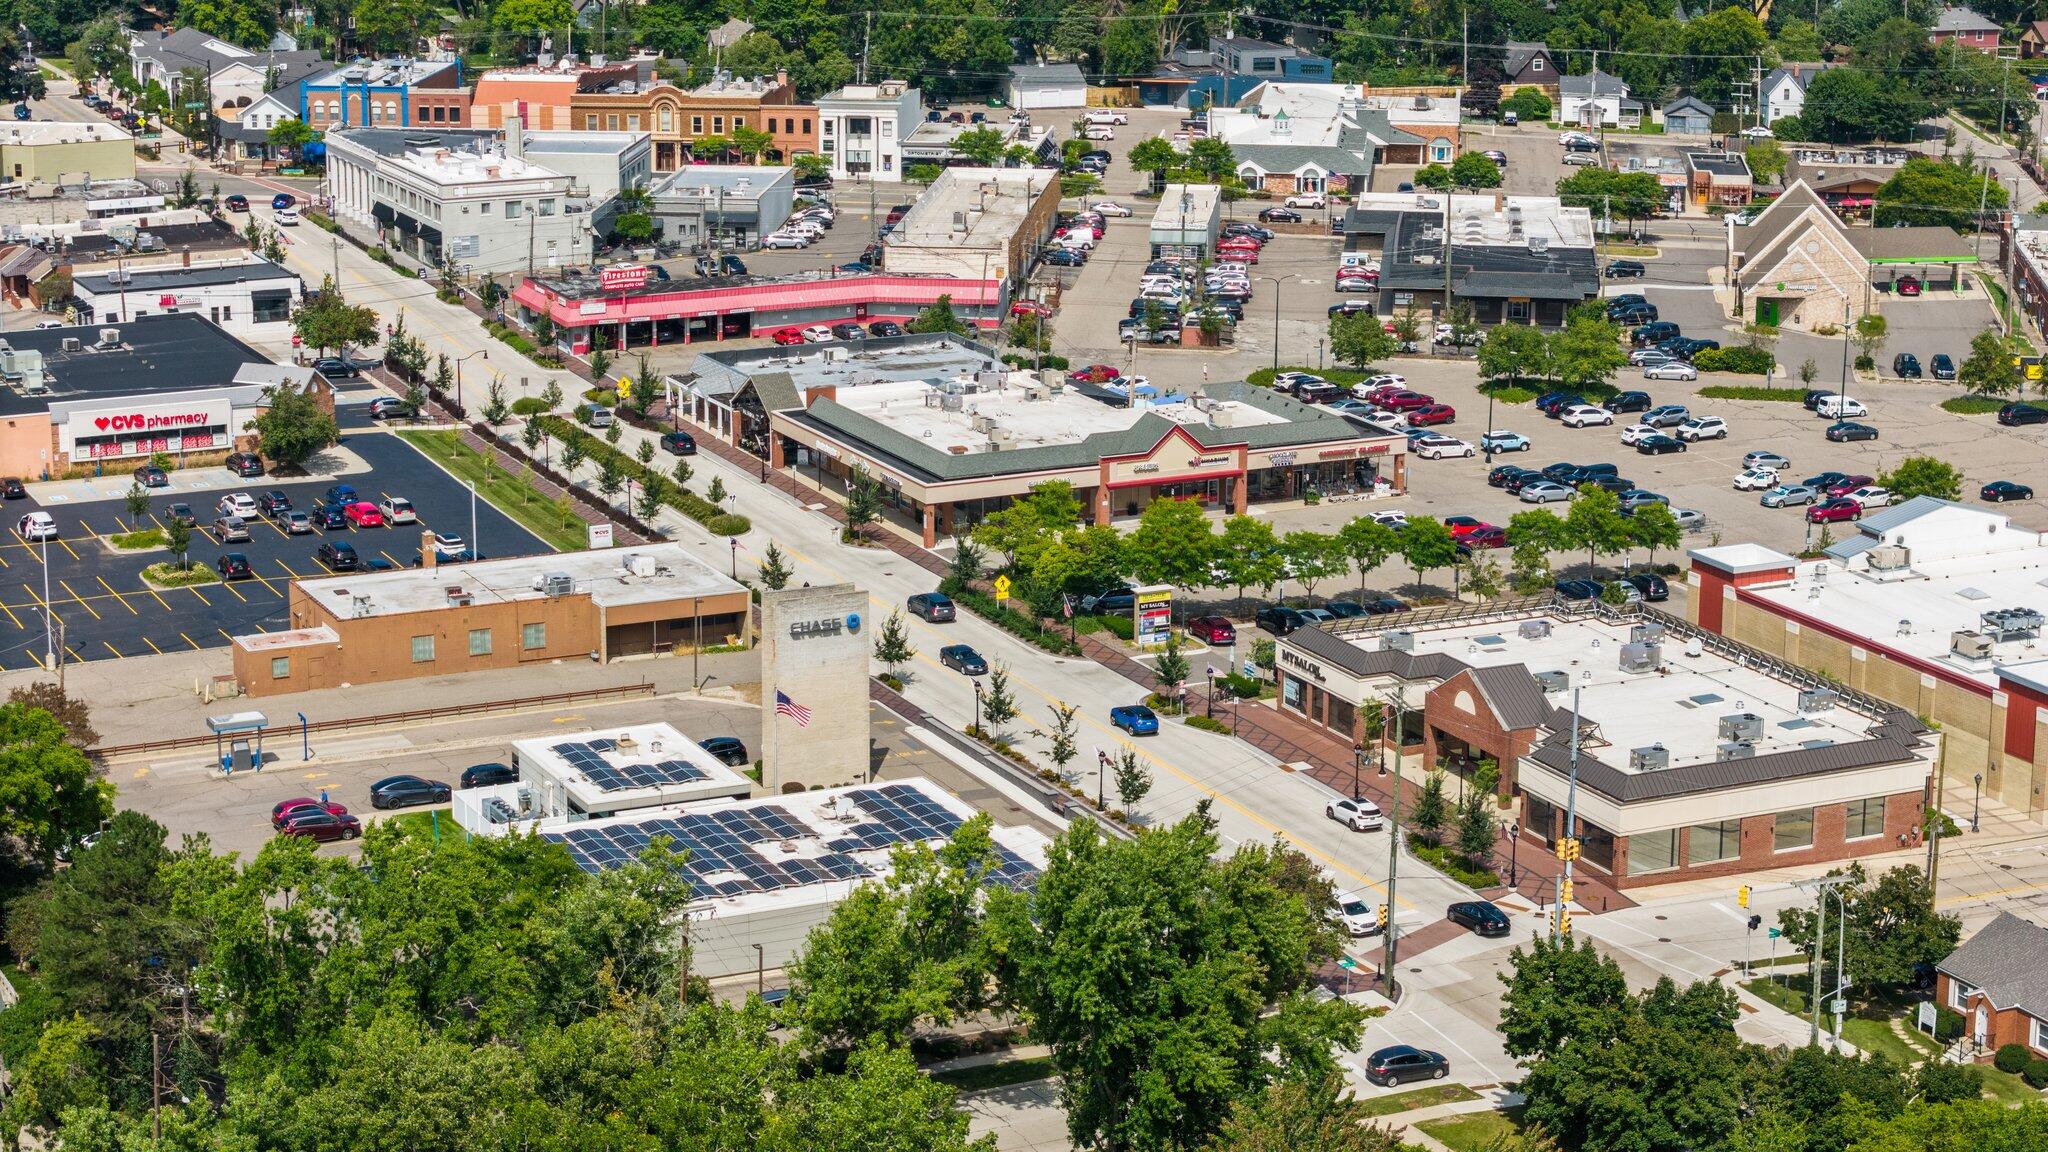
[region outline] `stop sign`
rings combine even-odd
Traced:
[[[297,348],[302,346],[302,338],[298,335],[294,334],[291,341],[293,347]]]

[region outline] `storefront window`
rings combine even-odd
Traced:
[[[1677,866],[1678,828],[1635,834],[1630,837],[1628,874],[1634,876],[1672,869]]]
[[[1851,802],[1846,806],[1847,816],[1845,831],[1845,839],[1857,839],[1881,835],[1884,831],[1886,798],[1880,796]]]
[[[1811,847],[1813,842],[1814,809],[1810,807],[1776,814],[1774,824],[1774,850],[1779,851],[1797,850]]]
[[[1595,825],[1581,821],[1581,859],[1611,874],[1614,869],[1614,841],[1612,833]]]
[[[1329,710],[1328,727],[1336,731],[1349,734],[1354,731],[1356,720],[1356,709],[1354,705],[1330,694],[1328,706]]]
[[[1526,828],[1536,833],[1547,847],[1555,844],[1557,820],[1558,809],[1547,801],[1532,795],[1527,797]]]
[[[1697,865],[1737,858],[1740,854],[1740,821],[1729,820],[1710,824],[1695,825],[1689,828],[1687,858],[1688,864]]]
[[[1285,707],[1297,712],[1303,711],[1303,686],[1301,682],[1291,677],[1283,677],[1281,681],[1282,702]]]

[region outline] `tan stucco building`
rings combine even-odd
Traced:
[[[39,182],[76,184],[88,179],[96,181],[134,178],[136,169],[133,137],[111,123],[97,122],[80,123],[45,121],[31,121],[0,124],[0,178],[15,184]]]

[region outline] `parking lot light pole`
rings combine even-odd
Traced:
[[[1256,279],[1271,282],[1274,286],[1273,339],[1272,360],[1272,368],[1276,375],[1278,371],[1280,308],[1280,285],[1285,281],[1294,279],[1297,274],[1289,273],[1281,276],[1257,276]]]
[[[55,666],[55,644],[53,626],[53,615],[50,608],[49,573],[49,563],[47,545],[47,534],[41,541],[43,600],[46,629],[46,654],[45,667],[47,671]]]
[[[456,385],[456,403],[459,408],[463,408],[466,416],[466,408],[463,403],[462,372],[462,364],[467,360],[481,355],[488,362],[488,349],[479,349],[467,355],[454,360]]]
[[[1494,395],[1490,390],[1487,395],[1488,403],[1488,413],[1485,429],[1482,433],[1481,440],[1481,446],[1484,453],[1485,462],[1490,466],[1493,462],[1494,452],[1494,441],[1491,437],[1494,415]]]

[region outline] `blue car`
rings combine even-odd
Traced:
[[[321,502],[315,504],[309,511],[309,516],[314,526],[326,530],[346,529],[348,525],[343,505],[332,502]]]
[[[322,498],[327,502],[345,507],[361,500],[356,490],[350,484],[335,484],[325,491]]]
[[[296,200],[292,194],[279,192],[274,196],[271,205],[274,210],[280,210],[295,206]]]
[[[1113,725],[1134,736],[1156,734],[1159,728],[1158,719],[1152,709],[1144,705],[1126,705],[1111,708],[1110,715]]]
[[[1483,434],[1480,439],[1480,446],[1483,451],[1504,452],[1529,450],[1533,445],[1526,437],[1512,431],[1496,430]]]

